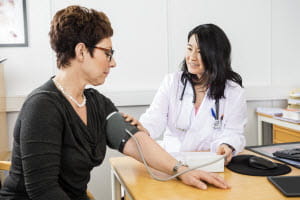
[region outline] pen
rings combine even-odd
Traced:
[[[215,120],[217,120],[216,114],[215,113],[212,107],[211,109],[211,113]]]

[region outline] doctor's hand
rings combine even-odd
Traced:
[[[230,187],[228,183],[221,177],[218,175],[213,173],[207,172],[200,170],[195,170],[188,172],[181,175],[179,177],[182,182],[187,185],[193,186],[200,189],[204,190],[207,189],[207,183],[211,184],[219,188],[224,189],[229,189]],[[178,171],[179,172],[180,172],[187,169],[186,167],[180,167]]]
[[[120,112],[125,120],[126,122],[130,122],[130,124],[136,126],[139,130],[144,132],[148,134],[149,135],[150,135],[147,129],[144,128],[140,122],[133,117],[127,114]]]
[[[232,156],[233,151],[232,148],[231,148],[226,144],[221,144],[218,148],[216,153],[219,155],[225,155],[226,157],[225,165],[226,165],[231,161],[233,154]]]

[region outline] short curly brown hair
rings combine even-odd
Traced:
[[[70,59],[75,58],[75,46],[79,43],[84,43],[88,49],[89,53],[93,58],[93,47],[100,41],[105,38],[113,36],[113,30],[110,22],[107,16],[102,12],[97,11],[93,9],[88,9],[84,7],[78,6],[70,6],[66,8],[58,11],[55,15],[52,20],[49,34],[50,38],[50,42],[52,49],[56,52],[57,62],[57,68],[66,67],[70,64]]]

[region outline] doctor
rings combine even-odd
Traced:
[[[230,162],[232,156],[242,151],[245,145],[244,129],[247,120],[246,115],[246,103],[242,86],[242,77],[231,69],[231,46],[229,41],[223,30],[213,24],[204,24],[196,27],[189,32],[185,58],[182,63],[182,67],[181,71],[170,74],[166,76],[156,94],[152,103],[145,113],[141,116],[140,121],[147,130],[152,138],[157,138],[163,134],[163,146],[168,152],[189,151],[210,151],[227,156],[226,163]]]

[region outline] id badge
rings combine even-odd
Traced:
[[[213,128],[216,129],[221,129],[222,122],[220,121],[222,120],[215,120],[214,123]]]

